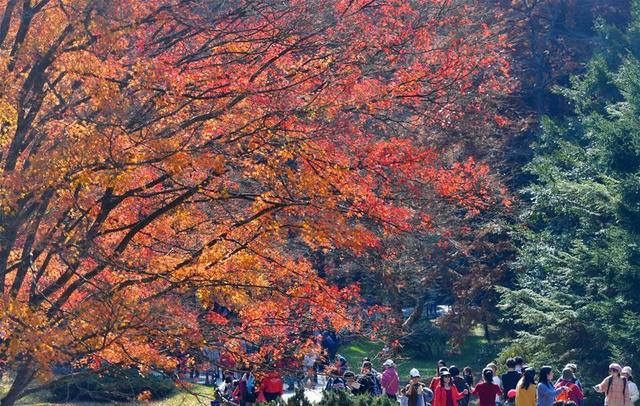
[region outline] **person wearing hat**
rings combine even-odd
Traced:
[[[345,385],[345,390],[350,393],[354,393],[353,392],[358,390],[359,388],[359,384],[356,380],[356,376],[354,372],[350,370],[348,370],[344,372],[343,377]]]
[[[435,390],[440,384],[440,377],[442,373],[447,372],[448,372],[448,368],[446,367],[441,367],[437,375],[432,378],[429,385],[429,389],[433,391],[435,394]]]
[[[573,371],[571,368],[565,367],[562,372],[562,375],[558,382],[554,385],[556,389],[562,387],[568,387],[570,391],[566,391],[560,394],[556,399],[557,400],[566,402],[571,401],[575,402],[578,406],[584,399],[584,395],[580,387],[575,383],[576,379]]]
[[[388,397],[393,400],[397,400],[397,394],[399,387],[399,377],[394,361],[388,358],[383,364],[384,371],[382,375],[381,381],[381,385],[383,390],[384,395]]]
[[[568,363],[565,367],[565,368],[569,368],[571,369],[573,373],[574,379],[573,383],[577,385],[584,394],[584,390],[582,384],[580,380],[577,376],[578,368],[577,369],[577,364],[573,363]],[[584,399],[583,399],[578,402],[577,403],[578,406],[583,406],[584,404]]]
[[[632,367],[626,366],[622,368],[621,373],[622,377],[627,379],[627,383],[630,395],[631,403],[632,406],[640,397],[640,393],[636,384],[633,379],[632,372]]]
[[[453,383],[452,377],[450,371],[445,371],[440,376],[440,384],[436,388],[434,392],[434,401],[432,406],[458,406],[458,401],[464,398],[468,394],[468,390],[466,389],[461,393]]]
[[[577,365],[574,363],[569,363],[565,365],[564,369],[568,368],[572,370],[573,374],[573,383],[579,386],[582,391],[583,389],[582,385],[581,383],[577,376],[577,370],[578,372]],[[562,376],[561,378],[560,376],[556,382],[556,384],[562,380]]]
[[[440,374],[443,372],[448,370],[447,365],[446,367],[446,362],[442,360],[439,360],[437,364],[436,373],[434,377],[431,380],[429,384],[429,389],[433,391],[434,391],[436,386],[439,384],[440,380]]]
[[[605,394],[604,406],[631,406],[630,390],[628,390],[627,379],[621,376],[622,368],[619,364],[615,363],[609,364],[609,371],[610,375],[603,380],[600,384],[593,387],[596,392]]]
[[[433,392],[424,385],[420,380],[420,372],[416,368],[412,368],[410,372],[410,381],[408,385],[403,389],[403,393],[408,399],[407,406],[426,406],[433,398]]]

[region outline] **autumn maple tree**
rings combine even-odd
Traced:
[[[431,198],[473,213],[494,203],[487,167],[468,157],[452,157],[431,140],[471,114],[482,113],[484,97],[508,89],[504,40],[472,16],[473,4],[462,1],[423,0],[245,1],[214,2],[201,0],[5,0],[0,2],[0,286],[4,290],[0,313],[1,353],[13,375],[13,384],[0,403],[8,406],[23,396],[73,377],[52,375],[51,367],[62,362],[93,369],[107,364],[171,369],[175,352],[216,342],[242,359],[281,358],[285,342],[299,350],[315,344],[304,332],[322,327],[357,329],[360,319],[350,306],[358,301],[357,288],[336,289],[319,276],[300,250],[290,248],[294,240],[313,250],[344,249],[357,254],[380,245],[381,238],[398,233],[433,229],[437,212],[426,214],[408,202],[412,195],[424,202]],[[246,355],[244,344],[255,344],[259,351]]]

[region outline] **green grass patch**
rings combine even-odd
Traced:
[[[395,360],[402,380],[407,380],[411,369],[416,368],[420,371],[423,378],[433,377],[438,359],[444,359],[449,366],[454,364],[461,369],[466,366],[470,366],[478,378],[481,369],[488,363],[494,360],[498,353],[501,346],[500,342],[489,343],[485,338],[474,331],[473,335],[469,336],[462,347],[460,354],[450,354],[445,351],[429,356],[424,356],[413,351],[409,348],[405,348]],[[378,355],[385,344],[364,339],[357,339],[340,348],[339,353],[348,360],[350,368],[358,370],[364,356],[372,359],[376,369],[381,369],[381,365],[384,359],[380,359]]]
[[[211,400],[214,400],[214,388],[212,387],[201,385],[193,385],[189,388],[183,389],[165,399],[146,403],[146,405],[165,406],[198,406],[205,405],[209,406]]]

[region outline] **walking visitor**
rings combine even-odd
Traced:
[[[553,372],[551,366],[543,366],[540,371],[537,389],[537,406],[552,406],[556,400],[557,396],[564,391],[568,391],[570,389],[565,386],[560,387],[556,389],[553,384]]]
[[[524,371],[523,376],[518,383],[516,389],[515,406],[536,406],[537,402],[537,385],[535,381],[535,376],[536,372],[534,368],[526,368]]]
[[[627,384],[627,378],[622,376],[622,367],[616,363],[612,363],[609,367],[609,371],[610,375],[601,382],[600,384],[593,387],[596,392],[605,394],[604,405],[607,406],[630,406],[631,402],[630,391]]]
[[[496,397],[499,397],[502,393],[501,388],[497,385],[493,383],[494,381],[493,370],[490,368],[485,368],[483,371],[483,379],[484,381],[476,386],[471,394],[478,396],[479,400],[479,406],[495,406],[496,402]]]
[[[449,371],[446,371],[441,374],[440,383],[436,388],[434,392],[434,397],[433,406],[458,406],[458,401],[464,398],[469,393],[466,389],[462,392],[458,392],[457,387],[453,384],[452,377]]]
[[[384,395],[388,397],[393,400],[397,400],[397,394],[399,387],[400,382],[398,373],[397,372],[396,366],[393,360],[389,359],[383,363],[384,370],[382,374],[381,383]]]

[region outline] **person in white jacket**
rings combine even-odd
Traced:
[[[631,400],[631,406],[640,398],[640,393],[638,388],[636,384],[633,380],[632,372],[632,368],[626,365],[621,372],[622,376],[627,379],[627,385],[629,393]]]

